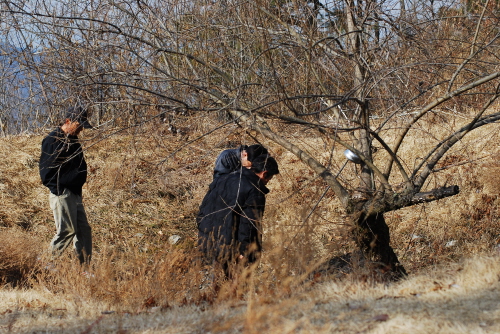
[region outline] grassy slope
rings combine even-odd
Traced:
[[[215,157],[224,146],[235,146],[239,140],[250,141],[243,133],[208,137],[170,157],[174,149],[182,147],[186,139],[160,131],[124,133],[101,140],[86,134],[87,157],[90,174],[83,195],[95,236],[94,279],[83,278],[70,260],[64,258],[56,264],[57,272],[40,270],[47,258],[44,252],[53,234],[53,223],[47,200],[47,191],[39,182],[37,166],[41,136],[21,136],[0,139],[0,195],[2,199],[0,210],[0,275],[8,281],[21,280],[23,288],[11,288],[9,283],[0,291],[0,332],[128,332],[272,332],[279,333],[296,330],[305,332],[444,333],[499,332],[500,309],[498,305],[500,265],[494,251],[500,234],[499,218],[500,168],[499,160],[498,135],[485,128],[455,150],[445,165],[490,155],[476,163],[457,166],[433,177],[430,185],[457,184],[461,187],[461,195],[434,203],[405,209],[385,215],[393,232],[393,246],[411,275],[407,280],[388,286],[372,283],[361,273],[339,280],[303,281],[300,276],[325,256],[349,250],[352,246],[346,236],[345,217],[335,198],[328,193],[308,222],[302,222],[324,190],[324,185],[291,155],[268,143],[281,166],[281,175],[272,181],[265,218],[265,253],[261,266],[250,279],[241,280],[238,288],[224,283],[218,293],[198,289],[201,280],[200,269],[192,260],[195,232],[193,218],[206,189]],[[323,142],[299,132],[293,139],[303,141],[313,153],[322,156]],[[418,136],[410,139],[417,144],[410,150],[401,152],[411,161],[422,154],[419,150],[430,140]],[[342,175],[347,183],[355,178],[353,166],[348,165]],[[180,244],[170,245],[167,239],[174,234],[182,237]],[[334,163],[341,165],[343,157],[334,156]]]

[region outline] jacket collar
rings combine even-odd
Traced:
[[[67,138],[71,141],[75,141],[78,140],[78,136],[72,135],[68,135],[62,130],[60,126],[58,126],[54,131],[57,135],[58,137],[63,138]]]
[[[260,179],[251,169],[243,168],[242,169],[242,174],[248,178],[251,182],[253,184],[257,187],[265,194],[269,193],[269,189],[262,183]]]

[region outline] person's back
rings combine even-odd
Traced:
[[[212,183],[208,192],[201,205],[197,219],[199,231],[201,249],[208,255],[219,259],[232,257],[231,249],[238,248],[242,254],[245,253],[250,244],[254,243],[258,251],[261,247],[257,235],[260,229],[258,225],[265,208],[265,196],[269,191],[260,181],[253,171],[247,169],[236,171],[219,178]]]

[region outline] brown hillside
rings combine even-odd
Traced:
[[[475,261],[467,260],[478,256],[494,256],[500,242],[499,200],[500,186],[500,153],[498,133],[487,127],[473,133],[440,164],[443,171],[431,178],[429,187],[457,184],[461,190],[459,195],[433,203],[416,206],[385,214],[392,232],[392,244],[399,257],[410,273],[410,278],[387,290],[366,280],[361,271],[338,281],[322,276],[311,282],[308,275],[315,265],[330,257],[352,250],[345,217],[336,199],[330,192],[318,203],[326,186],[291,154],[269,142],[265,142],[280,165],[281,174],[271,181],[264,223],[264,255],[260,267],[241,285],[222,284],[219,291],[199,289],[203,277],[194,259],[195,231],[194,216],[209,184],[215,158],[222,149],[254,141],[238,127],[227,133],[205,137],[189,145],[184,144],[204,132],[205,128],[191,129],[187,136],[162,131],[162,123],[154,129],[138,129],[114,134],[88,131],[83,138],[89,169],[89,178],[84,190],[84,200],[94,235],[93,281],[81,277],[70,260],[62,258],[55,272],[42,270],[47,257],[45,251],[54,231],[47,189],[40,184],[37,165],[42,135],[20,136],[0,138],[0,195],[2,199],[0,210],[0,279],[6,284],[0,293],[5,297],[5,304],[0,303],[1,328],[18,333],[24,325],[47,329],[60,323],[51,317],[58,314],[69,320],[61,328],[77,332],[100,332],[99,328],[132,328],[128,332],[146,332],[149,323],[162,329],[157,332],[199,331],[204,328],[217,332],[253,332],[252,324],[258,321],[260,330],[286,331],[324,331],[353,332],[358,322],[360,331],[376,332],[374,324],[387,322],[384,315],[398,306],[421,313],[418,305],[408,299],[421,294],[429,305],[439,309],[450,334],[457,312],[448,313],[444,308],[453,308],[458,298],[472,301],[484,298],[473,294],[484,294],[485,305],[490,305],[484,289],[493,288],[491,296],[498,295],[498,280],[486,278],[476,282],[472,279],[476,270],[490,278],[500,273],[492,257]],[[320,157],[326,144],[305,132],[294,132],[289,137]],[[416,161],[430,142],[418,134],[409,139],[416,144],[402,153],[407,161]],[[192,307],[197,318],[191,324],[161,325],[147,317],[150,312],[158,312],[164,320],[186,317]],[[394,317],[389,315],[388,327],[379,326],[379,332],[404,323],[411,315],[409,311]],[[346,182],[353,182],[357,170],[349,163],[340,176]],[[120,325],[112,325],[100,311],[114,311]],[[334,155],[333,164],[339,166],[345,161],[341,150]],[[393,307],[389,301],[403,298],[406,304]],[[340,327],[331,327],[328,314],[333,314]],[[174,245],[168,241],[172,235],[181,236],[180,241]],[[130,325],[124,314],[133,315],[137,325]],[[428,319],[422,318],[420,324],[426,332]],[[306,321],[299,308],[311,316]],[[226,319],[222,314],[231,309],[231,316]],[[24,317],[34,313],[34,321]],[[490,327],[490,317],[482,322]],[[11,317],[16,311],[20,320]]]

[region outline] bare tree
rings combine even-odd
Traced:
[[[55,91],[51,98],[57,102],[57,96],[80,96],[99,107],[100,118],[132,123],[167,113],[175,118],[178,112],[230,119],[277,143],[294,154],[320,176],[341,202],[352,222],[354,239],[364,260],[389,277],[398,278],[406,273],[390,245],[390,233],[384,218],[384,213],[420,203],[433,201],[459,193],[458,186],[430,187],[428,180],[437,172],[436,165],[465,135],[482,126],[498,122],[500,115],[496,110],[496,100],[499,95],[498,20],[488,3],[480,4],[466,16],[459,16],[461,7],[439,8],[427,7],[395,10],[386,2],[349,0],[328,2],[198,1],[116,1],[98,0],[85,4],[72,0],[53,2],[41,0],[30,7],[22,2],[4,1],[3,14],[12,16],[36,37],[40,58],[26,61],[26,66],[43,78],[44,87]],[[449,127],[448,132],[436,140],[426,156],[416,165],[399,154],[403,147],[415,144],[405,141],[407,134],[417,128],[420,120],[447,108],[468,119],[468,123]],[[319,155],[288,139],[288,132],[297,126],[312,130],[335,144],[324,151],[330,155],[348,149],[361,159],[361,170],[357,184],[346,183],[339,176],[340,166],[320,163]],[[275,124],[281,124],[281,131],[276,131]]]

